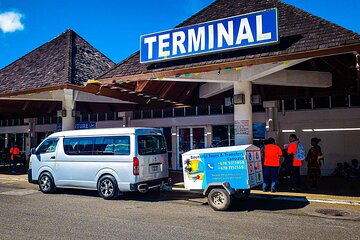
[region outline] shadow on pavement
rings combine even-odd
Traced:
[[[22,165],[18,165],[16,169],[15,168],[15,173],[11,171],[13,171],[13,169],[8,165],[4,166],[1,166],[0,169],[0,174],[7,175],[20,175],[27,174],[28,168],[27,166]]]
[[[180,201],[184,203],[201,206],[208,206],[207,199],[201,194],[186,193],[176,192],[155,192],[150,191],[150,192],[144,194],[136,192],[131,192],[121,195],[112,201],[126,202],[130,201],[145,202],[163,202]],[[299,209],[303,208],[310,203],[305,199],[307,198],[299,197],[299,201],[280,200],[270,199],[265,199],[251,198],[239,200],[234,200],[231,209],[228,211],[237,212],[245,211],[249,212],[258,210],[269,211],[276,211],[294,209]],[[61,194],[78,196],[95,197],[101,199],[96,190],[68,189],[57,189],[55,194]]]

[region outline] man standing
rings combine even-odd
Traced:
[[[289,137],[289,141],[290,143],[288,147],[287,152],[288,154],[293,156],[292,167],[292,184],[291,191],[299,191],[300,189],[300,168],[302,165],[302,161],[295,156],[297,152],[299,140],[295,134],[291,134]]]
[[[266,191],[271,179],[271,192],[276,192],[277,183],[278,179],[278,175],[280,163],[280,158],[282,155],[282,151],[280,147],[276,145],[275,146],[275,141],[273,138],[269,138],[266,145],[264,149],[264,181],[263,186],[262,188],[264,192]]]
[[[15,143],[13,147],[11,148],[10,149],[10,156],[12,168],[12,173],[16,173],[17,158],[20,153],[20,149],[18,147],[16,143]]]

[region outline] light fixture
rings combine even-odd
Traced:
[[[62,110],[58,110],[57,113],[57,117],[66,117],[66,110],[64,109]]]
[[[314,130],[312,129],[302,129],[303,132],[312,132]]]
[[[330,128],[328,129],[314,129],[315,132],[319,132],[334,131],[360,131],[360,128]]]
[[[135,92],[134,91],[130,91],[130,92],[127,93],[129,94],[134,94]]]
[[[129,90],[124,89],[119,90],[122,92],[127,92]]]
[[[290,129],[286,129],[281,131],[284,133],[291,133],[296,132],[296,130]]]
[[[137,96],[143,96],[145,94],[139,93],[138,92]]]
[[[153,100],[159,99],[156,97],[151,97],[152,101]]]

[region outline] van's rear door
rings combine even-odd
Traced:
[[[139,180],[140,182],[158,179],[168,177],[168,155],[165,140],[160,131],[158,134],[151,134],[137,135],[137,146],[138,154],[137,154],[139,161],[140,165],[139,170]]]

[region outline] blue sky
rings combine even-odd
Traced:
[[[139,36],[143,34],[170,29],[214,1],[215,0],[158,0],[154,1],[144,0],[130,1],[100,0],[38,0],[34,1],[24,0],[0,0],[0,68],[4,67],[32,50],[59,35],[67,29],[71,28],[96,48],[117,63],[139,49]],[[359,13],[360,5],[360,0],[346,0],[342,1],[334,0],[282,0],[288,3],[354,31],[360,33]]]

